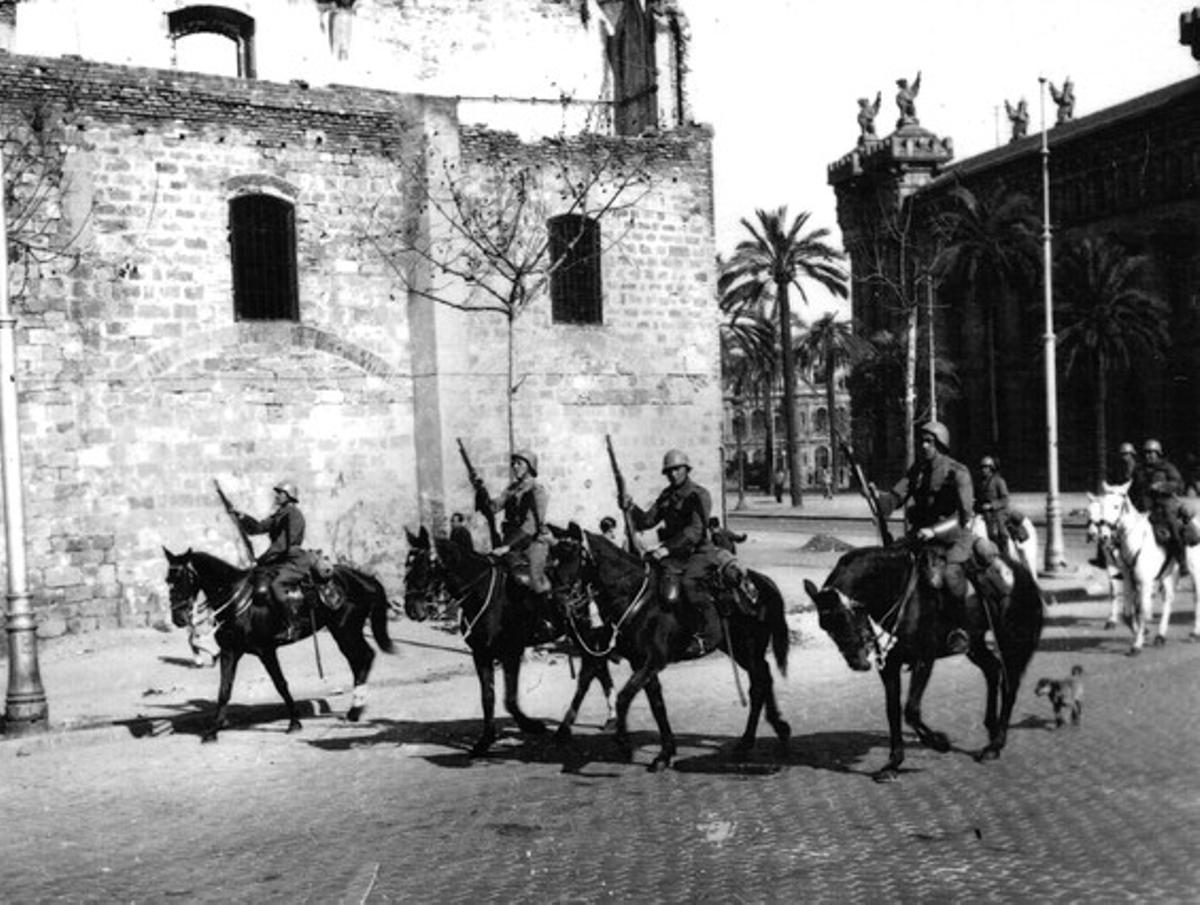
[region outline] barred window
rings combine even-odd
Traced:
[[[235,319],[240,320],[299,320],[294,209],[287,201],[263,194],[246,194],[230,200],[231,249]]]
[[[552,268],[550,286],[553,322],[572,324],[602,324],[600,231],[597,221],[582,216],[569,214],[552,218],[549,222],[550,256]]]

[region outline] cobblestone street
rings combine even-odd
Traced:
[[[633,763],[623,763],[601,724],[606,713],[598,691],[585,703],[574,749],[564,752],[546,737],[521,738],[509,722],[493,757],[472,761],[465,755],[478,730],[478,691],[468,666],[402,685],[388,681],[397,659],[381,659],[366,721],[347,725],[337,713],[308,718],[300,734],[284,735],[285,722],[259,704],[242,708],[215,746],[188,733],[32,750],[4,760],[0,886],[9,901],[562,902],[1194,901],[1199,872],[1193,862],[1200,810],[1190,755],[1200,741],[1200,706],[1193,695],[1200,645],[1184,643],[1192,598],[1186,583],[1172,642],[1129,659],[1125,630],[1103,630],[1107,607],[1099,600],[1057,604],[1019,697],[1008,747],[999,761],[980,765],[969,756],[982,742],[983,677],[962,657],[940,663],[925,702],[928,720],[950,734],[956,750],[940,755],[912,743],[901,780],[880,786],[869,775],[887,759],[882,689],[877,676],[850,672],[807,614],[798,615],[788,677],[778,682],[782,707],[795,735],[783,756],[766,726],[751,757],[740,764],[729,755],[745,720],[725,657],[672,667],[663,676],[666,700],[681,749],[673,771],[647,773],[658,743],[644,698],[631,711],[637,749]],[[532,654],[522,675],[522,696],[528,712],[554,721],[565,709],[573,686],[563,657]],[[1055,731],[1048,702],[1032,693],[1038,676],[1064,676],[1076,662],[1084,667],[1088,702],[1081,728]],[[771,541],[747,554],[770,560]],[[794,605],[797,590],[790,576],[781,578]]]

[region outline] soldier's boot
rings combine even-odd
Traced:
[[[719,646],[724,634],[722,622],[715,603],[709,596],[705,595],[695,604],[696,630],[681,654],[684,659],[693,659],[701,657],[713,651]]]
[[[943,572],[943,586],[940,591],[940,600],[944,619],[952,626],[945,639],[945,650],[948,655],[955,655],[964,653],[968,650],[970,643],[969,635],[963,627],[965,623],[965,602],[968,591],[968,581],[964,566],[957,564],[947,564]]]
[[[1107,569],[1108,564],[1102,541],[1098,539],[1096,543],[1096,548],[1093,557],[1088,560],[1089,564],[1099,569]]]

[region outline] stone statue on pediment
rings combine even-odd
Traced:
[[[874,122],[879,112],[881,104],[881,92],[878,92],[873,102],[868,98],[858,98],[859,110],[857,116],[857,120],[860,127],[860,142],[877,137]]]
[[[1006,99],[1005,104],[1006,112],[1012,128],[1010,141],[1016,141],[1026,136],[1029,122],[1029,116],[1027,103],[1024,97],[1015,106]]]
[[[1058,108],[1056,125],[1061,125],[1074,119],[1075,97],[1073,83],[1070,77],[1066,77],[1061,90],[1057,89],[1053,82],[1048,83],[1051,96]]]
[[[916,114],[915,101],[920,89],[921,79],[921,73],[919,70],[911,85],[905,77],[896,80],[898,91],[896,97],[896,101],[900,114],[900,118],[897,124],[897,128],[901,128],[906,125],[918,125],[919,121]]]

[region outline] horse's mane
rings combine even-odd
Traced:
[[[455,573],[469,572],[473,574],[488,568],[493,564],[488,555],[470,550],[468,550],[444,536],[438,536],[433,539],[437,555],[445,564],[448,571]]]
[[[597,567],[599,580],[602,585],[615,589],[641,582],[645,574],[645,565],[640,557],[615,544],[604,536],[585,531],[584,535]]]
[[[201,551],[190,550],[187,554],[193,565],[198,571],[207,572],[216,576],[221,581],[231,581],[241,577],[247,570],[233,565],[214,555]]]
[[[894,602],[903,591],[908,582],[913,564],[912,550],[909,545],[902,542],[883,547],[877,546],[858,548],[847,552],[840,558],[826,582],[826,586],[835,588],[847,596],[867,604],[886,603]]]

